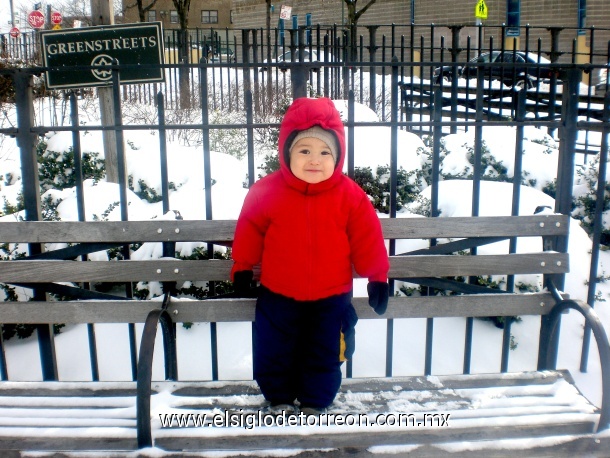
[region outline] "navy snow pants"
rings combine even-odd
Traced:
[[[354,352],[356,315],[351,302],[351,292],[315,301],[297,301],[275,293],[261,286],[256,308],[254,327],[254,376],[265,398],[272,404],[291,404],[297,399],[302,406],[321,408],[328,407],[333,401],[340,387],[342,356],[349,359]],[[345,352],[341,348],[341,334],[345,342]]]

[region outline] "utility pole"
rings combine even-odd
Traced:
[[[119,182],[117,151],[116,146],[116,132],[113,130],[103,131],[103,140],[107,181],[115,183]],[[91,0],[91,5],[92,25],[94,26],[114,24],[113,0]],[[98,87],[98,96],[102,126],[107,126],[114,125],[115,121],[112,87]]]
[[[47,30],[51,29],[52,25],[51,24],[51,20],[52,8],[51,4],[47,4],[46,9],[45,23],[45,27]]]
[[[11,27],[13,27],[15,26],[14,9],[13,0],[9,0],[10,4],[11,23]]]

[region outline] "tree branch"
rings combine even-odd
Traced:
[[[370,0],[362,9],[356,12],[356,19],[360,19],[358,18],[365,13],[368,9],[371,6],[377,1],[375,0]],[[355,4],[355,1],[354,2]]]
[[[146,12],[147,12],[152,9],[152,7],[156,4],[158,0],[151,0],[151,4],[146,7],[143,8],[143,11]]]

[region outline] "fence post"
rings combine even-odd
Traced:
[[[112,123],[115,141],[116,162],[119,193],[121,221],[128,221],[128,178],[126,166],[124,143],[124,134],[122,126],[122,118],[120,88],[120,71],[118,65],[118,61],[114,60],[112,70],[112,85],[110,94],[112,103],[112,111],[114,118]],[[128,326],[132,372],[132,379],[137,380],[137,342],[135,324],[130,322]],[[125,284],[125,294],[127,298],[133,298],[133,285],[130,281]],[[125,260],[130,260],[130,249],[128,244],[122,246],[121,252]]]
[[[392,56],[391,79],[391,145],[390,168],[390,194],[389,217],[396,218],[397,209],[398,167],[398,112],[399,108],[398,97],[398,80],[399,62],[397,56]],[[394,322],[392,319],[388,319],[386,325],[386,376],[390,378],[393,374],[393,360]],[[396,240],[389,240],[389,253],[391,257],[396,254]],[[394,295],[394,280],[389,281],[390,294]]]
[[[251,86],[250,71],[249,67],[247,65],[250,61],[250,51],[249,30],[245,29],[242,32],[242,62],[244,63],[243,72],[243,89],[244,93],[252,90]]]
[[[555,112],[557,100],[557,75],[555,71],[552,71],[550,80],[549,103],[548,114],[549,112],[549,120],[552,121],[557,117]],[[551,27],[547,29],[551,34],[551,46],[550,59],[551,63],[556,63],[562,53],[559,50],[559,35],[563,28],[559,27]],[[553,136],[555,130],[552,126],[549,130],[549,135]]]
[[[572,208],[572,190],[574,174],[575,160],[574,156],[575,152],[578,130],[577,123],[578,119],[579,87],[581,79],[581,70],[573,68],[565,71],[564,76],[562,111],[562,121],[559,130],[559,156],[557,176],[557,190],[555,208],[555,212],[570,215]],[[567,252],[567,239],[558,241],[558,245],[555,249],[562,252]],[[557,284],[558,289],[562,289],[563,285]]]
[[[252,186],[255,181],[255,168],[254,145],[254,130],[252,126],[254,121],[252,102],[252,91],[247,91],[244,95],[245,103],[247,130],[247,148],[248,170],[248,187]]]
[[[564,71],[562,75],[563,85],[561,124],[559,128],[559,153],[555,202],[555,212],[567,215],[571,214],[573,184],[575,161],[575,149],[578,131],[577,123],[578,119],[579,89],[581,78],[581,70],[573,67]],[[557,361],[548,361],[548,351],[556,357],[560,331],[560,316],[558,319],[556,332],[552,333],[550,316],[543,316],[541,320],[540,344],[539,348],[538,369],[554,369]],[[564,253],[568,251],[568,238],[564,236],[555,238],[552,249]],[[559,291],[564,290],[565,274],[549,276]],[[548,344],[549,339],[553,339]]]
[[[255,70],[253,73],[254,95],[253,99],[254,105],[254,110],[256,114],[261,112],[260,108],[261,92],[261,88],[259,82],[259,72]],[[253,28],[252,33],[252,42],[253,62],[259,62],[258,53],[258,49],[257,30]]]
[[[605,204],[605,197],[607,181],[608,142],[608,137],[610,134],[610,113],[610,92],[606,92],[604,99],[604,106],[602,122],[604,123],[605,127],[602,132],[602,138],[600,148],[595,210],[594,216],[591,258],[587,299],[587,303],[592,307],[594,307],[596,300],[598,268],[601,238],[603,227],[603,215]],[[590,342],[591,338],[591,325],[586,322],[583,337],[583,344],[581,353],[580,372],[587,372]]]
[[[307,78],[309,67],[304,61],[304,50],[302,36],[298,36],[297,34],[303,35],[303,29],[299,28],[296,32],[291,30],[291,65],[290,69],[293,98],[294,99],[307,96]],[[298,41],[298,47],[295,43],[295,37]]]
[[[369,33],[369,59],[371,63],[369,70],[369,76],[370,80],[369,85],[370,97],[369,106],[372,111],[376,112],[376,76],[375,57],[378,47],[376,43],[376,36],[377,26],[367,26]]]
[[[460,31],[463,26],[454,25],[451,26],[452,38],[452,43],[450,51],[451,53],[451,60],[454,65],[452,67],[451,94],[452,102],[451,107],[451,121],[457,121],[457,108],[458,104],[453,102],[455,100],[457,100],[458,78],[457,64],[459,55],[462,50],[459,46],[459,35]],[[457,126],[452,125],[450,129],[451,134],[457,133]]]
[[[17,142],[20,152],[22,179],[22,188],[26,221],[42,221],[39,179],[37,159],[37,135],[30,130],[34,127],[34,112],[32,86],[32,75],[22,70],[17,70],[12,74],[15,91],[18,130],[17,137]],[[56,381],[58,377],[54,341],[53,326],[48,324],[39,324],[37,329],[43,381]],[[29,244],[29,255],[34,255],[42,252],[41,244]],[[34,301],[45,301],[47,295],[43,292],[34,289]]]
[[[347,126],[348,130],[347,135],[348,139],[347,158],[347,173],[350,178],[354,179],[355,175],[354,155],[355,149],[354,140],[355,142],[355,128],[354,124],[355,120],[355,95],[353,90],[350,90],[348,100],[348,121]]]
[[[74,160],[74,164],[76,183],[76,192],[78,221],[86,221],[84,192],[83,185],[82,154],[80,139],[80,133],[77,129],[72,132],[72,137]],[[92,323],[88,323],[87,329],[89,344],[89,350],[92,380],[99,381],[99,368],[97,354],[95,327]],[[70,117],[72,127],[76,129],[79,125],[79,118],[78,103],[76,95],[73,90],[69,95],[70,105]],[[84,283],[83,288],[91,289],[90,283]],[[88,256],[82,255],[80,260],[86,261]]]

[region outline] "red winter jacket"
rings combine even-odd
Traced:
[[[290,106],[281,124],[279,137],[280,169],[256,182],[248,192],[237,223],[232,252],[234,263],[232,271],[252,270],[253,266],[261,264],[261,283],[273,292],[302,301],[311,301],[351,291],[353,274],[352,266],[359,275],[373,281],[387,281],[389,262],[378,217],[368,197],[357,184],[342,173],[345,154],[344,128],[338,112],[330,99],[322,98],[315,99],[299,98]],[[334,173],[329,179],[320,183],[310,184],[295,177],[290,170],[288,161],[289,147],[297,133],[316,125],[335,133],[339,144],[338,158]]]

